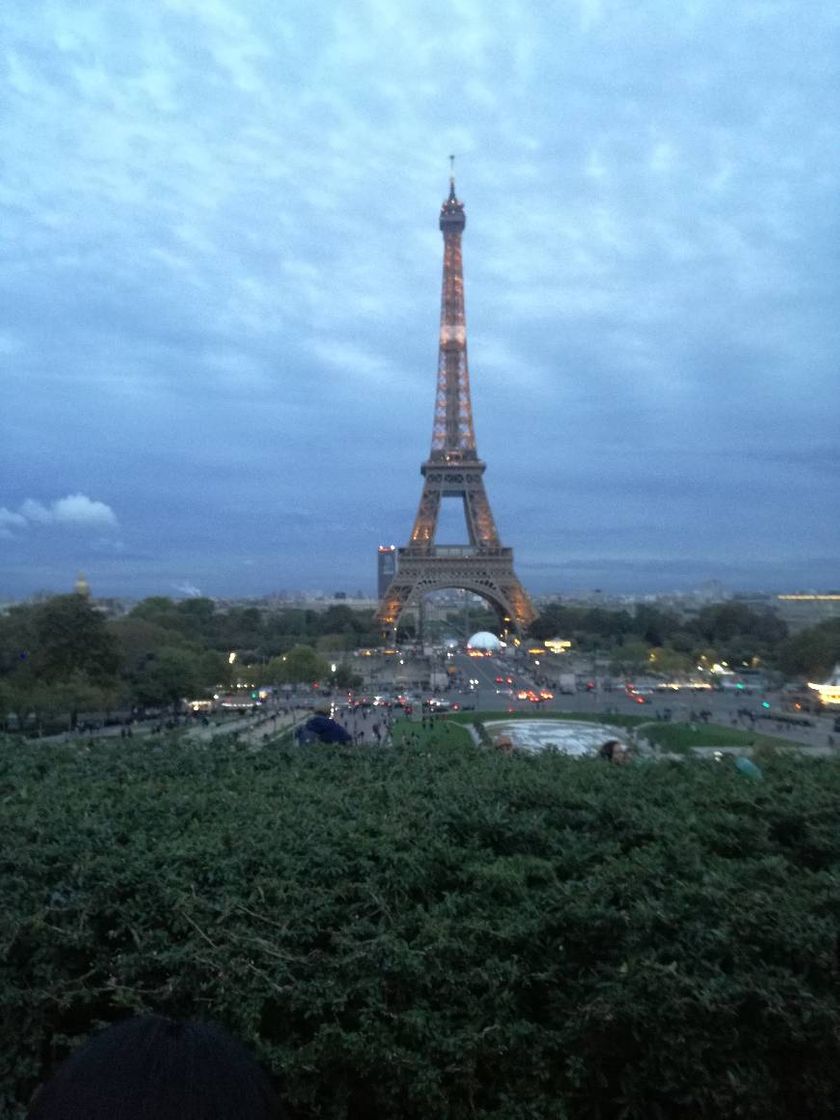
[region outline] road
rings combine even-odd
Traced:
[[[777,694],[747,696],[707,692],[683,692],[652,695],[649,703],[637,704],[623,689],[579,691],[572,695],[556,694],[554,699],[537,704],[515,697],[518,690],[540,688],[537,666],[500,658],[473,658],[455,652],[448,663],[456,666],[459,686],[438,694],[463,707],[484,711],[575,712],[606,716],[613,714],[639,715],[652,720],[664,718],[669,710],[674,722],[701,723],[701,712],[709,712],[709,722],[790,740],[825,750],[834,743],[840,750],[840,733],[833,733],[834,715],[813,716],[814,727],[803,727],[783,723],[772,718],[780,702]],[[237,733],[244,742],[257,745],[309,716],[306,708],[287,711],[285,703],[251,714],[214,719],[206,725],[195,722],[188,733],[199,740],[226,733]],[[401,714],[373,708],[354,712],[336,711],[335,718],[350,732],[355,742],[372,744],[389,741],[390,722]],[[133,735],[152,738],[167,731],[153,720],[133,727]],[[95,738],[115,738],[125,734],[125,728],[111,727],[92,733]],[[50,737],[52,741],[85,740],[91,736],[67,733]],[[752,712],[756,722],[738,712]],[[770,705],[769,712],[761,706],[765,698]]]
[[[572,695],[555,694],[555,699],[538,704],[515,698],[518,690],[540,688],[535,675],[539,668],[500,658],[472,658],[457,652],[452,659],[464,684],[458,696],[451,689],[446,696],[462,704],[486,711],[575,712],[606,715],[613,714],[639,715],[653,720],[664,718],[669,710],[673,720],[679,722],[701,722],[701,712],[709,712],[709,722],[787,739],[812,746],[827,747],[831,737],[840,749],[840,735],[833,732],[834,715],[811,716],[815,726],[810,728],[784,723],[773,718],[775,711],[781,712],[778,694],[756,695],[736,695],[710,691],[655,694],[641,705],[627,695],[624,689],[579,691]],[[738,712],[752,712],[754,721]],[[471,690],[467,684],[470,680],[479,681]],[[512,688],[512,695],[498,691]],[[769,710],[762,707],[764,699],[770,706]],[[507,677],[512,677],[512,685],[507,684]]]

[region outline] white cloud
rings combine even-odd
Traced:
[[[0,524],[13,524],[17,527],[23,527],[28,524],[72,526],[84,528],[89,527],[101,530],[105,528],[116,528],[118,524],[117,518],[110,506],[103,502],[92,499],[81,493],[76,493],[53,501],[48,505],[33,499],[27,499],[21,504],[19,513],[12,513],[5,509],[0,512]]]
[[[0,507],[0,539],[11,539],[14,537],[13,528],[20,528],[26,526],[26,520],[21,514],[13,512],[5,507]]]
[[[26,519],[20,513],[16,513],[4,507],[0,507],[0,526],[8,527],[9,526],[15,526],[17,527],[25,525]]]

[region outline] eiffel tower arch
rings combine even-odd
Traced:
[[[377,617],[385,635],[394,635],[402,613],[432,591],[454,588],[469,591],[483,598],[497,613],[502,631],[522,632],[537,615],[513,568],[513,549],[502,546],[483,482],[485,463],[478,458],[472,416],[467,355],[461,236],[466,224],[464,204],[456,197],[454,178],[450,179],[450,194],[441,207],[440,222],[444,248],[438,370],[431,452],[421,467],[423,486],[419,506],[408,546],[397,550],[397,571],[381,598]],[[468,540],[462,545],[437,545],[436,540],[441,503],[446,499],[461,499]]]

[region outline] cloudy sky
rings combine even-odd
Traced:
[[[99,595],[254,595],[313,588],[374,592],[376,545],[408,542],[432,429],[442,246],[436,222],[453,152],[468,221],[463,245],[475,430],[494,516],[523,581],[535,594],[598,588],[632,591],[688,589],[715,577],[731,588],[827,588],[840,586],[838,311],[840,264],[840,6],[815,0],[341,0],[145,0],[4,0],[0,15],[0,599],[68,589],[81,568]]]

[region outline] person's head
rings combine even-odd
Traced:
[[[93,1036],[61,1066],[54,1076],[38,1091],[31,1105],[27,1120],[278,1120],[282,1113],[268,1078],[247,1049],[218,1027],[193,1021],[177,1021],[153,1014],[122,1021]]]
[[[612,762],[619,765],[627,764],[630,758],[628,745],[623,742],[616,741],[612,756]]]
[[[618,745],[618,740],[610,739],[603,743],[600,749],[600,754],[606,759],[611,760],[614,758],[615,752]]]

